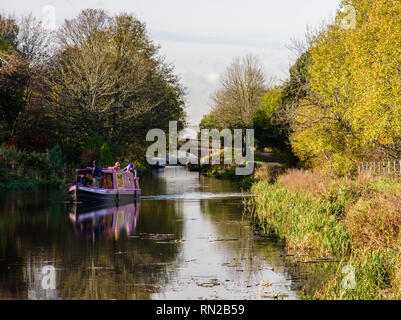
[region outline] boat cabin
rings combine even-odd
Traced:
[[[125,202],[129,203],[133,201],[137,201],[140,197],[141,191],[139,184],[139,178],[135,177],[133,173],[129,171],[106,169],[102,170],[102,174],[99,187],[95,187],[92,172],[92,168],[87,168],[85,169],[77,169],[77,175],[74,183],[75,184],[69,187],[68,193],[70,201],[78,203],[94,203],[98,204],[111,203],[118,203],[120,204]]]
[[[132,173],[128,171],[117,170],[104,169],[102,172],[102,176],[99,187],[101,189],[139,189],[138,179],[134,177]],[[92,174],[92,168],[87,168],[85,169],[77,169],[76,181],[74,182],[77,184],[83,184],[88,187],[94,187],[94,180]],[[86,181],[82,181],[82,176],[86,177]]]

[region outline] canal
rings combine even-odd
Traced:
[[[78,213],[76,208],[67,206],[64,192],[10,192],[2,194],[0,200],[0,299],[240,299],[299,299],[299,288],[308,280],[308,275],[287,260],[284,244],[274,237],[258,234],[243,211],[241,189],[236,183],[202,176],[179,167],[172,167],[157,171],[141,180],[143,197],[140,203],[114,208],[89,208]]]

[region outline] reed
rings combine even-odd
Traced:
[[[303,298],[308,299],[389,299],[401,297],[401,256],[400,243],[401,209],[399,192],[401,188],[401,184],[386,177],[371,177],[355,180],[331,177],[321,172],[290,170],[278,178],[276,183],[272,184],[267,180],[261,180],[253,185],[251,192],[258,195],[247,204],[252,214],[264,228],[266,232],[275,232],[279,238],[285,239],[289,253],[300,253],[323,257],[333,257],[340,262],[334,271],[326,275],[327,280],[311,294],[304,293]],[[355,288],[344,287],[344,266],[355,268]]]

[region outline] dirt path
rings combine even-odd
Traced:
[[[276,165],[283,166],[282,162],[272,153],[270,152],[255,152],[255,160],[261,161],[267,163],[271,163]]]

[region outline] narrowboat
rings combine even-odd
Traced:
[[[139,178],[134,176],[132,172],[128,171],[108,169],[103,169],[99,187],[94,186],[92,175],[92,168],[87,168],[85,169],[77,169],[76,183],[69,187],[68,193],[69,201],[77,203],[92,203],[101,205],[129,203],[140,199],[141,191],[139,184]],[[85,183],[82,183],[81,176],[85,177]]]

